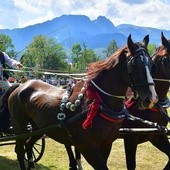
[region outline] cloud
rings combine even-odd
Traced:
[[[51,11],[52,0],[39,1],[31,0],[13,0],[15,8],[16,9],[18,10],[18,19],[19,17],[18,23],[19,27],[25,27],[29,25],[33,25],[34,24],[43,22],[47,20],[50,20],[55,17],[54,16],[52,10]]]
[[[115,8],[117,9],[117,13],[116,16],[111,16],[109,12],[107,16],[111,19],[110,20],[117,25],[124,23],[147,27],[151,27],[163,29],[170,29],[170,24],[168,14],[170,10],[170,5],[168,5],[164,3],[160,0],[154,1],[156,0],[147,0],[146,2],[141,5],[137,4],[133,4],[126,3],[122,1],[122,3],[115,3]]]
[[[52,20],[53,18],[58,17],[64,14],[86,15],[92,20],[96,19],[100,15],[104,16],[111,20],[115,26],[122,24],[131,24],[141,26],[158,28],[163,29],[170,29],[169,15],[170,7],[170,2],[167,0],[107,0],[103,1],[95,0],[89,0],[91,1],[83,0],[47,0],[43,1],[27,0],[7,0],[3,1],[0,1],[0,11],[1,15],[0,20],[0,28],[20,28],[35,24],[44,22],[48,20]]]
[[[123,0],[121,1],[129,4],[141,4],[146,2],[148,0]]]

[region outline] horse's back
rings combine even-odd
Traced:
[[[40,125],[39,128],[40,128],[50,125],[55,124],[57,120],[57,114],[60,110],[60,106],[62,99],[62,98],[67,92],[67,90],[62,88],[63,87],[56,87],[42,81],[32,80],[29,81],[21,85],[16,89],[11,94],[9,98],[9,109],[11,116],[14,121],[20,121],[18,117],[21,117],[21,115],[26,117],[30,117],[34,122]],[[77,83],[74,87],[71,94],[70,99],[72,101],[74,101],[77,96],[80,92],[84,82],[82,81],[81,83]]]
[[[10,94],[8,102],[9,102],[9,110],[12,118],[15,119],[15,117],[21,116],[21,114],[25,113],[29,116],[35,115],[37,114],[44,113],[49,114],[49,110],[51,112],[57,109],[60,103],[61,99],[61,95],[65,90],[61,88],[59,88],[43,82],[41,81],[33,80],[31,80],[21,85]]]
[[[56,97],[61,95],[65,90],[61,88],[53,86],[42,81],[36,80],[31,80],[21,85],[16,89],[15,90],[11,95],[9,100],[12,100],[10,99],[16,96],[20,98],[22,100],[29,99],[29,100],[35,96],[42,94],[40,95],[47,95],[47,93],[49,97],[51,96]]]

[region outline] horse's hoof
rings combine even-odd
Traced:
[[[32,162],[33,163],[29,163],[27,170],[31,170],[36,169],[36,167],[34,163]]]
[[[74,168],[70,167],[69,170],[77,170],[77,168]]]

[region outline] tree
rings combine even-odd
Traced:
[[[110,42],[106,49],[107,50],[103,52],[105,52],[107,57],[114,53],[116,50],[117,52],[118,47],[117,44],[115,40],[114,40]]]
[[[153,55],[156,50],[156,45],[154,44],[149,44],[148,47],[148,52],[150,55],[151,57]]]
[[[68,66],[66,59],[67,59],[65,50],[63,48],[55,39],[46,37],[47,36],[40,35],[39,36],[35,36],[33,42],[28,46],[26,50],[23,54],[22,61],[25,66],[31,67],[35,67],[43,69],[57,70],[62,71],[66,71]]]
[[[82,49],[80,45],[81,44],[74,44],[71,50],[71,54],[72,64],[74,68],[78,69],[78,63],[82,54]]]
[[[80,44],[74,44],[72,48],[71,54],[72,62],[72,71],[80,72],[84,72],[86,68],[89,63],[94,62],[98,60],[99,60],[99,58],[92,49],[87,49],[86,45],[84,43],[82,48]]]
[[[11,57],[16,59],[16,52],[14,50],[14,44],[12,42],[12,38],[9,36],[5,34],[0,34],[0,50],[5,52]]]
[[[96,61],[99,60],[99,57],[95,54],[94,50],[90,49],[87,49],[87,48],[84,43],[83,46],[82,56],[84,60],[84,66],[86,67],[88,64]]]

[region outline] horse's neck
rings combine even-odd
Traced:
[[[165,97],[166,98],[169,88],[169,82],[163,81],[162,82],[161,79],[164,80],[165,78],[165,76],[163,72],[164,71],[163,69],[162,60],[161,58],[157,58],[155,61],[155,62],[157,66],[157,71],[154,77],[156,79],[160,79],[160,80],[156,80],[155,82],[155,86],[156,92],[159,98],[159,101],[164,101]]]
[[[156,92],[159,98],[159,101],[164,101],[165,97],[166,98],[169,88],[169,82],[163,81],[161,81],[161,79],[163,80],[165,79],[165,75],[164,75],[162,66],[162,62],[160,59],[159,62],[157,65],[157,71],[155,76],[153,77],[156,79],[160,79],[155,81],[155,86]]]
[[[102,97],[102,102],[107,105],[110,109],[117,111],[120,111],[122,108],[124,99],[123,99],[126,93],[127,89],[127,88],[124,82],[120,80],[120,75],[114,75],[112,72],[112,78],[108,78],[109,76],[110,75],[103,76],[103,79],[97,82],[98,86],[104,91],[112,95],[114,95],[114,97],[112,96],[110,96],[101,92],[100,93]],[[121,96],[123,98],[118,98]]]

